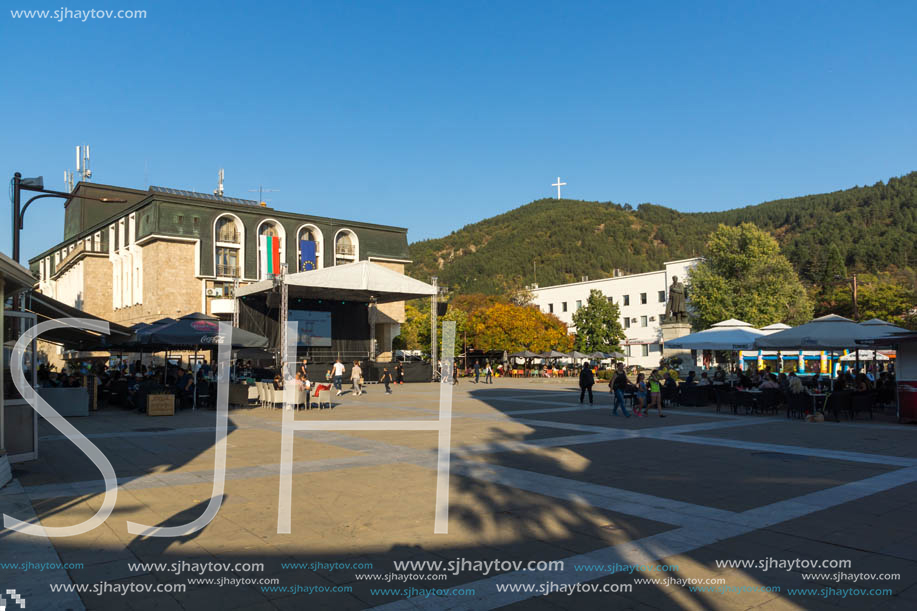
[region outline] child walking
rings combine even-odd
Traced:
[[[648,402],[648,389],[645,381],[645,377],[643,373],[637,375],[636,385],[637,389],[636,394],[636,405],[633,409],[634,414],[639,417],[646,417],[646,409]]]
[[[650,375],[649,382],[650,402],[655,405],[659,417],[663,418],[666,416],[662,413],[661,400],[661,387],[660,378],[658,370],[653,370]]]

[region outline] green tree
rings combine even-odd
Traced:
[[[737,318],[758,327],[778,322],[796,325],[809,321],[812,315],[812,305],[804,288],[790,262],[781,254],[779,245],[774,237],[750,223],[743,223],[736,227],[721,225],[710,235],[707,245],[708,258],[689,272],[688,291],[692,321],[696,328],[703,329],[727,318]]]
[[[847,270],[843,256],[837,244],[831,244],[828,249],[821,281],[822,285],[827,286],[836,284],[839,280],[847,279]]]
[[[619,341],[624,337],[623,327],[619,321],[620,313],[618,305],[611,302],[599,290],[593,289],[590,293],[586,305],[575,312],[573,316],[573,322],[576,328],[575,349],[582,352],[602,351],[603,352],[620,351]]]
[[[405,302],[405,322],[400,325],[400,334],[393,341],[393,348],[396,343],[406,350],[416,350],[429,351],[430,333],[429,304],[425,309],[421,307],[423,303],[415,302]]]
[[[906,314],[915,305],[915,294],[907,288],[888,279],[873,275],[865,275],[859,287],[857,303],[861,321],[877,318],[892,322]]]

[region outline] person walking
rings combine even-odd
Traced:
[[[629,387],[629,383],[623,363],[617,363],[616,372],[612,381],[610,391],[614,396],[614,404],[612,414],[616,416],[619,406],[625,418],[630,416],[625,407],[624,400],[624,392]]]
[[[385,394],[392,394],[390,386],[392,384],[393,380],[391,373],[389,372],[387,368],[383,368],[383,372],[380,378],[380,383],[384,384],[385,390]]]
[[[593,405],[593,395],[592,388],[595,382],[592,370],[587,361],[582,369],[580,373],[579,382],[580,388],[581,390],[579,402],[582,404],[584,400],[585,394],[588,390],[589,399],[589,403]]]
[[[487,362],[485,366],[485,384],[493,384],[493,370],[490,362]]]
[[[473,367],[474,374],[475,380],[475,384],[479,384],[480,372],[480,363],[477,361],[475,361]]]
[[[334,386],[336,390],[336,396],[340,396],[342,393],[342,380],[345,368],[338,357],[335,362],[332,369],[332,378]]]
[[[403,363],[399,362],[395,365],[396,379],[396,383],[400,385],[404,384],[404,367]]]
[[[358,361],[354,361],[351,373],[351,381],[354,394],[358,396],[363,394],[363,376],[361,368]]]
[[[658,370],[653,370],[650,375],[649,384],[650,400],[650,404],[654,404],[657,410],[659,417],[666,417],[662,412],[662,387]]]
[[[645,377],[643,373],[639,373],[636,380],[636,385],[637,389],[636,394],[636,400],[637,402],[633,410],[633,414],[639,417],[646,417],[646,408],[648,404],[648,389],[645,381]]]

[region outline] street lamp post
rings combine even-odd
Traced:
[[[23,179],[20,172],[15,172],[12,182],[13,191],[12,254],[13,258],[18,264],[20,256],[20,232],[23,228],[24,215],[30,204],[37,199],[52,197],[64,199],[68,201],[76,197],[83,199],[108,203],[126,203],[127,200],[115,198],[98,198],[86,196],[78,196],[74,193],[69,193],[43,189],[43,177]],[[21,190],[36,192],[40,193],[30,199],[21,207]]]

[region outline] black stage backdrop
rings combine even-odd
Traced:
[[[297,358],[307,357],[316,363],[333,362],[337,357],[346,362],[366,359],[370,352],[370,328],[368,320],[368,304],[364,302],[313,300],[290,298],[290,310],[300,310],[326,312],[331,312],[331,346],[297,346]],[[240,299],[239,322],[240,328],[262,335],[268,338],[272,350],[279,350],[281,339],[279,320],[280,314],[279,300],[269,305],[265,294],[244,296]]]

